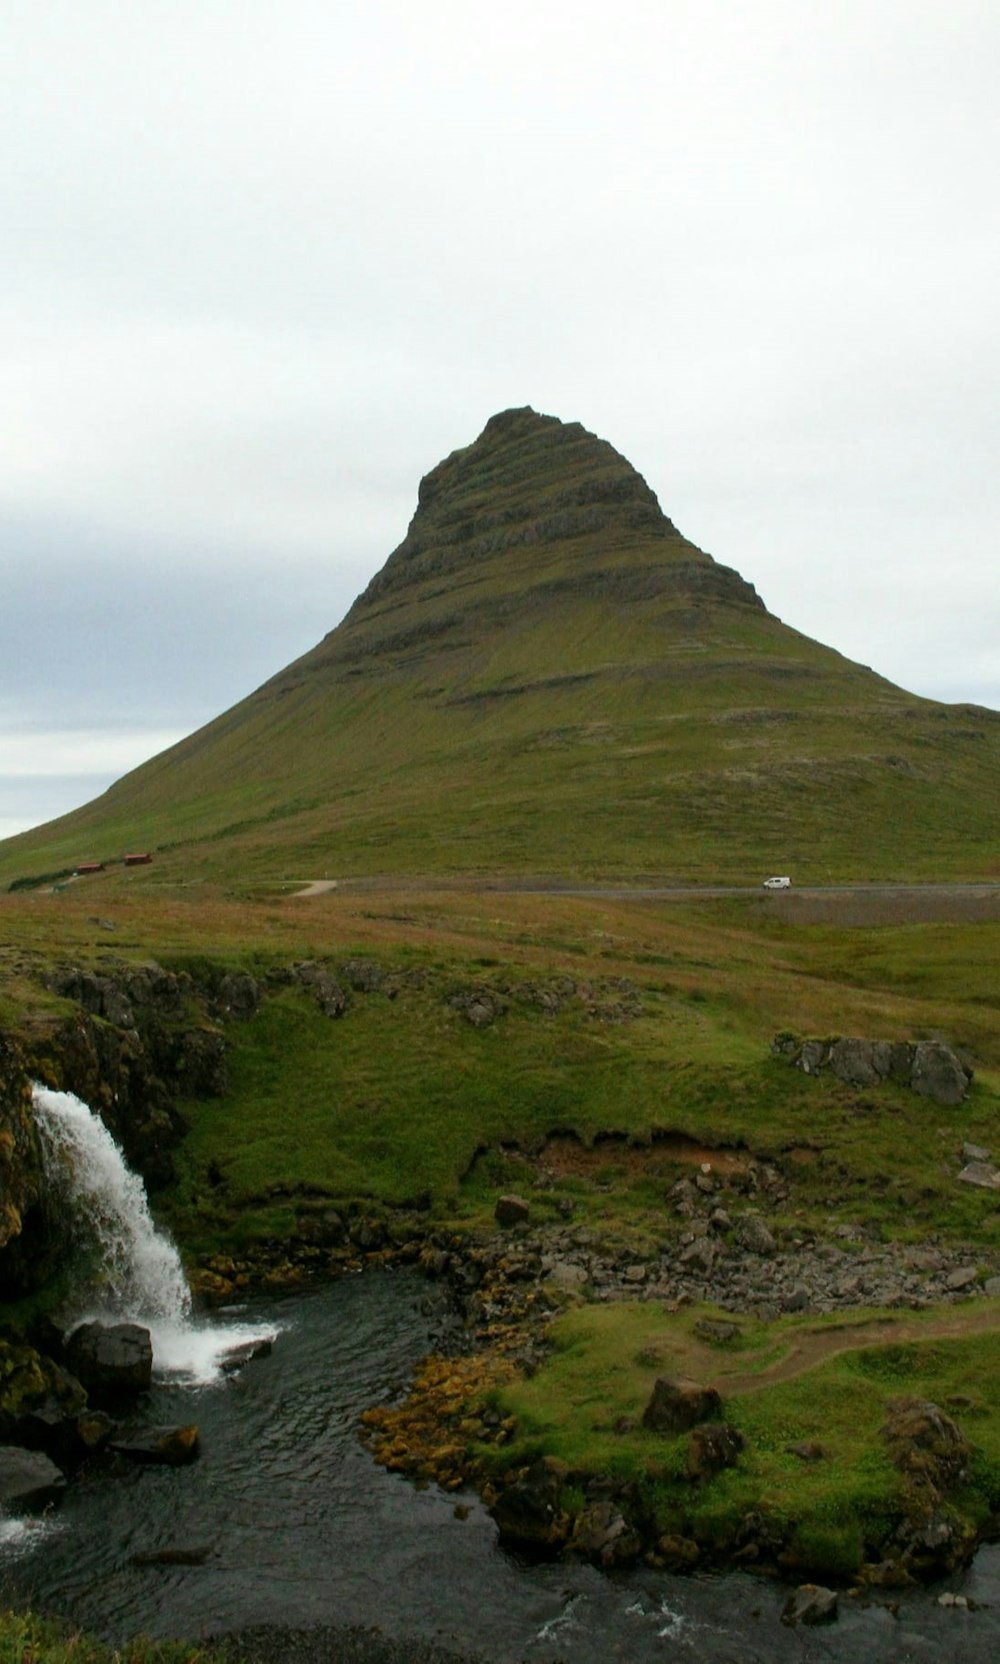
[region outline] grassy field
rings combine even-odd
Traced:
[[[6,944],[0,1016],[44,1021],[53,1004],[30,969],[36,957],[152,956],[171,968],[196,967],[208,958],[266,974],[269,968],[318,957],[334,966],[357,954],[375,959],[400,985],[396,996],[356,994],[344,1019],[325,1019],[306,992],[294,986],[273,992],[250,1023],[230,1025],[228,1098],[183,1105],[191,1130],[179,1153],[180,1181],[164,1201],[180,1236],[202,1249],[256,1218],[289,1221],[291,1202],[274,1214],[269,1199],[304,1188],[335,1198],[401,1203],[426,1192],[449,1218],[486,1216],[492,1204],[484,1173],[498,1172],[496,1153],[503,1144],[537,1149],[552,1130],[570,1131],[591,1145],[598,1134],[619,1132],[642,1145],[657,1133],[677,1131],[709,1145],[743,1146],[759,1156],[807,1150],[810,1159],[796,1166],[795,1206],[818,1226],[843,1207],[896,1235],[936,1230],[985,1242],[1000,1240],[991,1194],[954,1183],[964,1141],[997,1141],[1000,1038],[996,1018],[1000,924],[946,922],[837,929],[796,923],[764,899],[678,903],[415,889],[340,891],[310,900],[241,900],[100,878],[64,892],[6,897],[0,902]],[[977,1068],[969,1101],[956,1110],[930,1105],[898,1085],[857,1092],[827,1076],[810,1079],[770,1055],[776,1031],[944,1040],[966,1053]],[[633,1170],[616,1185],[614,1206],[637,1227],[666,1176]],[[475,1029],[451,997],[484,989],[497,1002],[498,1017]],[[573,985],[553,1014],[539,995]],[[223,1180],[210,1189],[203,1178],[211,1165]],[[493,1150],[493,1169],[473,1158]]]
[[[931,1331],[940,1314],[881,1314],[890,1334],[879,1346],[859,1347],[843,1335],[844,1350],[792,1379],[754,1388],[746,1377],[765,1370],[798,1344],[824,1334],[835,1343],[845,1319],[781,1319],[765,1325],[741,1319],[739,1339],[713,1348],[698,1340],[695,1325],[714,1312],[695,1307],[670,1315],[655,1305],[619,1304],[609,1307],[579,1307],[555,1322],[553,1355],[539,1372],[493,1394],[500,1413],[517,1418],[517,1444],[502,1451],[503,1465],[514,1465],[543,1451],[565,1462],[572,1472],[611,1473],[641,1486],[659,1532],[689,1539],[708,1555],[735,1535],[742,1520],[758,1512],[792,1531],[784,1553],[785,1572],[850,1578],[879,1550],[904,1500],[901,1480],[881,1437],[888,1399],[903,1394],[948,1404],[974,1448],[973,1475],[962,1503],[981,1523],[1000,1508],[1000,1335],[977,1333],[962,1339],[921,1338],[921,1330]],[[662,1373],[713,1382],[722,1394],[726,1419],[747,1441],[736,1465],[700,1488],[687,1480],[687,1438],[651,1432],[640,1423],[656,1377]],[[823,1457],[806,1463],[791,1447],[821,1442]],[[738,1393],[728,1383],[740,1374]]]

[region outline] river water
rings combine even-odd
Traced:
[[[908,1593],[893,1616],[887,1596],[868,1604],[842,1597],[840,1620],[827,1628],[788,1630],[779,1620],[787,1589],[742,1575],[684,1579],[642,1570],[611,1578],[583,1565],[525,1565],[498,1549],[493,1524],[475,1497],[419,1488],[377,1467],[357,1438],[362,1409],[397,1396],[444,1321],[426,1313],[427,1283],[402,1271],[364,1274],[316,1291],[255,1302],[237,1313],[239,1324],[277,1329],[273,1353],[210,1385],[158,1381],[141,1419],[156,1423],[199,1422],[203,1454],[195,1465],[177,1470],[142,1468],[75,1479],[56,1515],[0,1543],[0,1563],[12,1597],[55,1611],[115,1642],[136,1632],[194,1639],[255,1626],[378,1626],[384,1636],[429,1641],[458,1653],[480,1653],[495,1664],[686,1660],[693,1664],[783,1664],[787,1660],[845,1660],[860,1664],[977,1664],[1000,1658],[1000,1550],[984,1549],[972,1569],[950,1585],[978,1603],[975,1610],[938,1606],[939,1589]],[[203,1565],[136,1566],[130,1557],[162,1549],[209,1550]]]

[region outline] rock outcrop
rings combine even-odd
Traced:
[[[16,1296],[42,1284],[50,1272],[54,1252],[50,1236],[41,1223],[40,1207],[45,1188],[44,1170],[32,1112],[31,1086],[22,1049],[8,1037],[0,1033],[0,1283],[7,1294]]]
[[[937,1104],[955,1106],[965,1101],[974,1071],[949,1047],[939,1041],[889,1042],[853,1037],[802,1040],[792,1033],[782,1032],[775,1036],[772,1046],[773,1053],[809,1075],[827,1070],[846,1084],[860,1088],[869,1087],[891,1080],[907,1085],[915,1092]]]
[[[762,605],[753,588],[735,573],[685,546],[645,480],[613,447],[576,423],[566,423],[523,406],[493,415],[475,443],[452,453],[420,481],[417,508],[405,537],[356,605],[359,610],[421,581],[475,568],[491,558],[517,548],[536,548],[582,538],[674,543],[688,555],[679,564],[594,573],[607,597],[642,585],[646,597],[665,585],[734,599],[758,608]]]

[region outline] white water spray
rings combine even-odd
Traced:
[[[138,1322],[150,1329],[155,1369],[196,1383],[216,1379],[226,1354],[246,1342],[274,1336],[274,1328],[192,1323],[191,1297],[176,1247],[152,1220],[142,1179],[127,1167],[121,1150],[101,1120],[77,1096],[34,1085],[33,1100],[49,1181],[65,1200],[69,1227],[91,1287],[81,1297],[88,1309],[77,1313],[77,1322],[87,1318]]]
[[[66,1198],[71,1233],[83,1255],[93,1254],[101,1305],[109,1315],[140,1322],[181,1322],[190,1316],[190,1295],[176,1247],[153,1223],[141,1178],[127,1167],[121,1150],[104,1124],[76,1096],[35,1085],[33,1094],[36,1122],[43,1139],[48,1177]]]

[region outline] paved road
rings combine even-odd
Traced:
[[[786,890],[767,890],[761,885],[669,885],[584,883],[550,877],[484,877],[473,874],[455,877],[386,875],[315,881],[295,894],[299,896],[316,895],[338,888],[346,892],[394,890],[486,892],[622,899],[674,899],[691,900],[756,896],[783,905],[793,898],[864,897],[931,897],[979,900],[1000,899],[1000,883],[987,882],[937,883],[884,883],[795,885]]]

